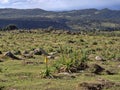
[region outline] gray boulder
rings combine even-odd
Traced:
[[[12,52],[9,51],[5,53],[4,56],[10,57],[10,58],[18,60],[22,60],[21,59],[15,56]]]

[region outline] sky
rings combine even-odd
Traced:
[[[38,8],[50,11],[58,11],[71,10],[86,9],[92,8],[101,9],[107,8],[111,9],[120,10],[120,0],[0,0],[0,8],[17,8],[21,9]]]

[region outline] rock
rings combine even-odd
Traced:
[[[19,51],[14,51],[12,52],[16,55],[21,55],[21,51],[17,50]]]
[[[76,90],[108,90],[109,89],[113,90],[115,89],[110,89],[113,87],[117,88],[115,90],[120,90],[118,88],[120,87],[120,83],[118,83],[107,80],[102,79],[102,80],[97,81],[93,82],[85,82],[81,83],[76,86]]]
[[[20,60],[21,60],[21,59],[15,56],[12,52],[9,51],[5,53],[4,56],[7,56],[13,59]]]
[[[0,51],[0,54],[2,54],[2,51]]]
[[[41,49],[40,49],[43,55],[49,56],[49,55],[45,50]]]
[[[27,54],[23,54],[21,55],[25,58],[35,58],[34,55],[34,51],[31,51]]]
[[[46,52],[46,51],[41,48],[39,49],[35,49],[34,52],[35,55],[43,55],[41,54],[48,56],[50,55]]]
[[[103,61],[104,60],[101,56],[97,56],[96,55],[95,60],[99,61]]]
[[[115,59],[117,60],[115,61],[120,61],[120,57],[119,57]]]
[[[48,59],[54,59],[54,56],[47,56]]]
[[[35,55],[42,55],[42,53],[41,49],[35,49],[34,52]]]
[[[75,67],[70,67],[70,70],[69,71],[73,73],[76,73],[77,72],[77,68]]]
[[[26,58],[33,58],[33,55],[27,54],[23,54],[23,57]]]
[[[52,56],[57,54],[57,52],[52,52],[48,54]]]
[[[24,52],[23,50],[23,54],[29,54],[29,51],[25,50]]]
[[[61,72],[63,73],[59,73],[59,75],[66,75],[70,76],[70,73],[66,72]]]
[[[90,70],[92,73],[97,74],[101,74],[105,69],[99,65],[97,64],[93,64],[92,66],[91,64]]]
[[[118,65],[118,68],[120,68],[120,65]]]
[[[108,68],[105,72],[107,73],[105,74],[111,75],[118,74],[119,68],[114,67],[110,67],[112,68]]]
[[[84,70],[88,68],[89,66],[88,67],[87,63],[81,62],[79,66],[78,65],[77,70]]]
[[[4,60],[0,59],[0,62],[4,62]]]
[[[23,57],[26,58],[33,58],[35,57],[31,54],[23,54]]]
[[[82,82],[84,83],[79,84],[76,89],[77,90],[103,90],[104,86],[102,83],[92,83]]]
[[[114,71],[106,70],[106,72],[108,75],[112,75],[116,74]]]
[[[67,72],[66,68],[67,67],[63,66],[59,68],[61,69],[58,70],[59,73],[63,72]]]
[[[69,40],[68,39],[68,43],[75,43],[75,41]]]
[[[53,58],[56,60],[58,60],[60,58],[57,56]]]
[[[58,78],[65,79],[69,79],[77,77],[76,76],[67,72],[61,72],[63,73],[59,73],[57,77]]]

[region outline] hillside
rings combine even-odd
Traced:
[[[94,9],[76,10],[69,11],[57,12],[47,11],[40,9],[0,9],[0,26],[1,28],[9,24],[15,24],[20,28],[30,29],[37,28],[47,28],[51,26],[54,28],[61,29],[84,30],[88,30],[86,29],[93,30],[120,30],[120,25],[119,27],[120,21],[120,11],[118,10],[114,10],[104,9],[100,10]]]

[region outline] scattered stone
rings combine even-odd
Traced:
[[[76,90],[106,90],[110,89],[113,90],[110,88],[115,87],[119,87],[120,89],[120,83],[117,83],[106,80],[102,80],[98,81],[93,83],[94,82],[91,82],[87,83],[89,82],[84,82],[77,85]],[[118,90],[117,88],[116,90]]]
[[[97,64],[93,64],[93,66],[92,64],[90,68],[89,68],[92,73],[97,74],[101,74],[105,69],[99,65]]]
[[[102,90],[104,87],[102,83],[90,83],[84,82],[80,84],[79,84],[76,89],[77,90]]]
[[[77,70],[84,70],[88,68],[89,66],[88,67],[87,63],[81,62],[79,66],[78,65]]]
[[[101,56],[97,56],[96,55],[95,60],[99,61],[103,61],[104,60]]]
[[[28,58],[34,58],[33,54],[23,54],[23,57]]]
[[[112,75],[117,74],[115,72],[108,70],[106,70],[106,72],[108,75]]]
[[[55,60],[58,60],[59,58],[59,56],[54,57]]]
[[[35,49],[34,52],[35,55],[43,55],[41,54],[48,56],[50,55],[46,52],[46,51],[41,48],[39,49]]]
[[[117,60],[115,61],[120,61],[120,57],[119,57],[115,59]]]
[[[0,54],[2,54],[2,51],[0,51]]]
[[[57,52],[53,52],[49,53],[49,55],[53,56],[57,54]]]
[[[35,55],[42,55],[42,53],[41,49],[35,49],[34,52]]]
[[[111,67],[113,68],[108,69],[104,72],[106,72],[106,74],[111,75],[118,74],[118,70],[120,70],[115,67]]]
[[[68,43],[75,43],[75,41],[69,40],[68,39]]]
[[[54,59],[54,56],[47,56],[48,59]]]
[[[4,62],[4,60],[0,59],[0,62]]]
[[[23,54],[29,54],[29,51],[25,50],[24,52],[23,50]]]
[[[17,50],[19,51],[13,51],[13,54],[17,55],[21,55],[21,51]]]
[[[76,76],[76,75],[68,73],[69,72],[61,72],[63,73],[59,73],[58,76],[54,76],[57,78],[64,79],[69,79],[77,77]]]
[[[34,53],[35,52],[31,51],[29,53],[21,55],[25,58],[36,58],[34,57]]]
[[[77,72],[77,68],[75,67],[71,67],[69,71],[73,73],[76,73]]]
[[[4,90],[5,88],[5,86],[0,86],[0,90]]]
[[[95,54],[90,54],[88,57],[89,60],[93,60],[95,56],[93,55]]]
[[[7,56],[13,59],[20,60],[21,60],[21,59],[15,56],[12,52],[9,51],[5,53],[4,56]]]
[[[49,55],[45,50],[41,49],[40,49],[43,55],[49,56]]]
[[[61,72],[63,73],[59,73],[59,75],[66,75],[70,76],[70,73],[66,72]]]
[[[120,68],[120,65],[118,65],[118,68]]]
[[[63,72],[67,72],[67,68],[64,66],[60,67],[61,68],[57,71],[60,73]]]

